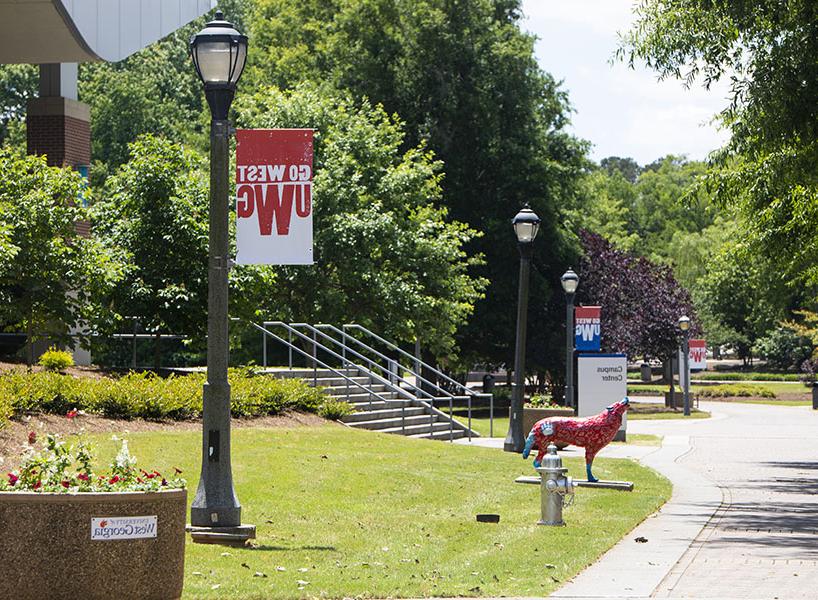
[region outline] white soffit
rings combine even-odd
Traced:
[[[57,63],[101,60],[116,62],[164,37],[215,7],[216,0],[0,0],[0,21],[3,25],[3,34],[0,38],[0,63]]]

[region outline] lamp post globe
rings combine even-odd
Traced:
[[[575,293],[578,287],[579,281],[578,275],[570,268],[561,277],[561,284],[566,296],[566,371],[565,406],[575,408],[574,403],[574,370],[573,366],[574,358],[574,305]]]
[[[228,539],[233,542],[254,537],[255,527],[241,524],[241,509],[232,481],[230,430],[230,388],[227,377],[229,348],[228,333],[229,211],[229,133],[228,112],[247,57],[247,37],[237,31],[218,10],[213,21],[191,39],[190,52],[197,73],[202,81],[211,113],[208,286],[207,346],[207,380],[203,387],[202,435],[202,464],[200,480],[191,508],[191,531],[194,541],[217,542]]]
[[[520,270],[518,294],[517,328],[516,333],[514,375],[514,384],[509,413],[509,428],[504,443],[504,450],[511,452],[521,452],[524,445],[522,418],[524,395],[525,369],[525,357],[530,265],[533,248],[533,242],[537,235],[541,220],[526,204],[512,220],[513,229],[517,239],[520,256]]]
[[[678,321],[678,325],[683,334],[682,341],[682,364],[679,369],[683,369],[684,376],[683,385],[684,413],[685,417],[690,415],[690,380],[689,357],[689,339],[690,319],[686,316],[681,316]]]

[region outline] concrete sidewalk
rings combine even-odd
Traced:
[[[674,485],[673,497],[661,510],[641,524],[603,556],[550,597],[568,600],[683,598],[730,600],[780,600],[818,598],[818,448],[818,414],[806,407],[787,407],[726,403],[702,403],[702,408],[713,413],[712,419],[649,421],[630,421],[628,432],[664,435],[662,447],[610,446],[599,455],[635,459],[667,476]],[[497,441],[474,440],[482,445],[497,445]],[[637,537],[648,539],[645,543],[634,542]]]

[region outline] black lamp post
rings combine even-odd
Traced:
[[[510,410],[509,428],[504,444],[504,450],[511,452],[521,452],[525,443],[522,425],[522,412],[524,397],[526,333],[527,310],[528,298],[530,264],[533,251],[533,241],[537,234],[541,220],[531,209],[526,206],[511,220],[518,243],[518,247],[520,255],[520,270],[518,294],[518,305],[514,373],[514,385]]]
[[[566,373],[565,402],[566,406],[574,408],[574,372],[573,365],[575,332],[574,331],[574,304],[575,294],[579,281],[577,274],[570,267],[567,272],[562,275],[561,279],[561,283],[566,296]]]
[[[251,525],[241,525],[241,508],[233,486],[230,449],[230,387],[227,380],[229,346],[228,339],[228,274],[230,266],[228,230],[229,203],[228,190],[229,173],[228,114],[247,56],[247,37],[238,32],[218,10],[213,21],[191,39],[190,51],[197,72],[203,83],[212,118],[211,124],[208,288],[207,377],[203,392],[203,433],[201,478],[191,509],[191,530],[195,541],[218,541],[235,542],[254,536],[255,528]]]
[[[689,358],[689,337],[690,319],[686,316],[681,316],[678,321],[678,325],[683,334],[682,345],[682,365],[680,365],[680,370],[683,369],[684,377],[683,382],[684,416],[690,416],[690,381]]]

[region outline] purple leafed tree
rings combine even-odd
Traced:
[[[678,322],[679,316],[686,315],[691,318],[691,336],[698,335],[700,330],[689,293],[676,280],[670,267],[656,264],[642,257],[618,250],[600,235],[584,230],[579,233],[583,249],[578,300],[584,304],[601,306],[602,350],[608,352],[623,352],[629,356],[665,360],[673,355],[678,347],[680,336]]]

